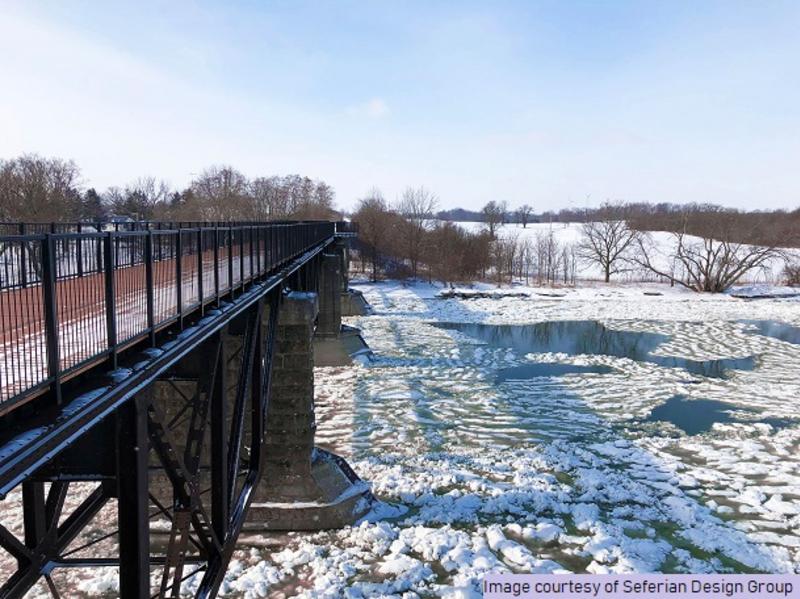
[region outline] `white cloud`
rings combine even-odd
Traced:
[[[371,119],[379,119],[388,115],[390,111],[387,103],[381,98],[376,98],[371,99],[366,102],[352,106],[348,110],[348,114],[359,116],[365,116]]]

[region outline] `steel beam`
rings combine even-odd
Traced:
[[[117,457],[118,461],[117,487],[119,538],[119,556],[120,598],[125,599],[147,599],[150,595],[150,561],[148,490],[148,455],[149,451],[147,411],[147,397],[143,394],[126,403],[117,411],[118,433]]]

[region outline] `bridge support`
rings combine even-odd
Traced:
[[[363,316],[369,314],[369,305],[361,291],[347,288],[341,295],[341,306],[342,316]]]
[[[334,250],[340,257],[341,265],[340,292],[341,316],[345,317],[352,316],[363,316],[369,313],[369,305],[360,291],[349,288],[349,254],[347,241],[343,239],[339,239],[333,246]]]
[[[340,251],[333,253],[326,253],[322,255],[321,269],[319,285],[319,321],[316,332],[317,337],[324,338],[334,338],[340,335],[342,314],[341,305],[341,288],[344,274],[342,270],[342,259]]]
[[[342,315],[365,314],[367,309],[359,309],[359,300],[366,306],[362,295],[348,290],[347,273],[348,265],[346,244],[342,239],[331,246],[331,251],[323,255],[319,283],[319,321],[314,342],[314,350],[316,366],[339,366],[350,365],[354,356],[369,356],[370,352],[358,329],[342,324]]]
[[[365,483],[359,479],[343,458],[314,446],[315,424],[313,390],[314,349],[312,344],[319,307],[317,294],[294,292],[284,297],[279,316],[272,376],[272,387],[264,446],[264,473],[248,515],[246,530],[316,530],[342,527],[352,523],[368,512],[374,499]],[[338,272],[338,256],[333,260],[323,258],[323,280],[326,266],[334,274]],[[335,317],[335,309],[328,315]]]
[[[147,411],[148,396],[139,396],[125,404],[118,414],[117,423],[117,494],[118,500],[120,589],[121,597],[133,599],[150,597],[150,552],[148,486],[148,455],[149,449]]]

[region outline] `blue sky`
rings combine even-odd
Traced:
[[[800,207],[800,2],[702,2],[698,1],[580,2],[128,2],[60,1],[20,2],[0,0],[0,158],[28,152],[72,158],[82,167],[86,184],[101,188],[151,174],[180,187],[205,166],[229,163],[249,175],[301,173],[333,184],[340,206],[349,207],[373,185],[393,200],[407,185],[425,185],[439,196],[441,206],[477,208],[491,199],[531,204],[538,210],[595,205],[607,198],[627,201],[713,202],[745,208]]]

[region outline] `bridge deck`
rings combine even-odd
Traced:
[[[305,223],[307,224],[100,234],[72,234],[0,238],[8,258],[0,267],[0,281],[6,288],[0,291],[0,415],[50,386],[54,381],[68,378],[183,317],[237,288],[278,268],[284,262],[335,234],[334,223]],[[45,259],[48,247],[54,260]]]

